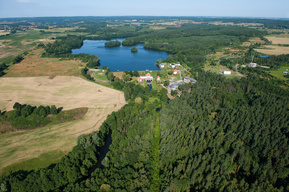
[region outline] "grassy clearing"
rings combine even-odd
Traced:
[[[269,75],[270,74],[280,80],[283,80],[288,81],[289,79],[289,78],[284,77],[283,71],[284,72],[289,72],[289,66],[282,66],[284,67],[279,67],[281,68],[277,70],[273,70],[269,71]]]
[[[103,73],[105,72],[100,71],[96,71],[98,72],[93,73],[93,77],[95,77],[97,79],[105,81],[108,81],[107,76]]]

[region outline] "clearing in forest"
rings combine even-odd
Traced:
[[[278,55],[285,54],[289,54],[289,47],[280,46],[274,45],[265,45],[265,49],[254,49],[257,51],[263,54],[272,55]]]
[[[3,168],[16,163],[28,161],[33,158],[36,158],[44,154],[53,153],[61,153],[65,154],[70,151],[76,144],[78,135],[89,133],[97,130],[102,123],[110,113],[119,109],[125,104],[124,96],[122,92],[99,85],[85,80],[79,77],[63,76],[57,76],[52,79],[47,76],[42,77],[8,78],[0,78],[0,110],[11,110],[15,102],[33,105],[55,105],[58,107],[63,107],[63,110],[85,107],[89,108],[87,113],[82,119],[68,122],[57,125],[44,127],[38,129],[14,132],[0,135],[0,173]],[[30,168],[31,164],[26,166]],[[25,167],[20,168],[25,170]]]

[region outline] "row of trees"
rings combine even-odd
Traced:
[[[35,128],[40,127],[46,125],[51,122],[50,118],[47,118],[48,115],[57,115],[61,110],[61,108],[56,108],[56,106],[55,105],[49,106],[34,106],[23,104],[17,102],[13,105],[14,110],[7,112],[3,113],[3,114],[0,112],[1,121],[8,121],[14,129],[15,128],[20,129]]]
[[[7,66],[3,61],[0,65],[0,77],[6,74],[5,73],[4,71],[8,68],[8,64]]]

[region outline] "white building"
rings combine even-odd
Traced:
[[[231,71],[224,71],[223,74],[226,75],[231,75]]]
[[[164,68],[166,64],[162,63],[159,65],[160,69],[163,69]]]
[[[253,68],[257,67],[257,63],[249,63],[249,67],[253,67]]]

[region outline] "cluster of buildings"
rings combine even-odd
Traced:
[[[189,77],[185,76],[187,77],[184,77],[184,80],[182,80],[175,82],[171,83],[168,87],[168,90],[169,92],[173,90],[177,90],[179,85],[182,85],[188,83],[195,83],[198,81],[193,78]]]
[[[174,69],[181,66],[181,64],[179,63],[172,63],[170,64],[162,63],[159,65],[160,69],[164,69],[166,65],[167,67],[167,65]]]

